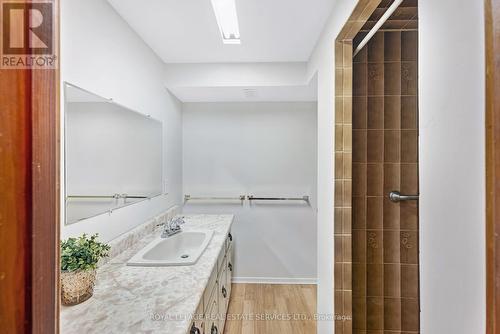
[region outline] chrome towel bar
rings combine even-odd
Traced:
[[[304,201],[308,204],[310,204],[310,200],[309,196],[297,197],[296,198],[292,197],[257,197],[253,195],[248,195],[248,197],[247,197],[249,201],[255,200],[272,201]]]
[[[408,201],[413,200],[417,200],[419,199],[419,195],[403,195],[399,193],[401,192],[395,191],[391,191],[388,196],[391,201],[394,202]]]
[[[245,195],[240,195],[237,197],[201,197],[203,196],[196,197],[189,195],[185,195],[184,197],[184,201],[186,202],[190,200],[213,200],[217,201],[226,200],[235,200],[244,201],[246,197]]]
[[[123,194],[116,194],[112,195],[71,195],[67,196],[67,198],[72,199],[100,199],[119,199],[121,198],[126,199],[131,198],[142,199],[146,199],[149,197],[145,196],[139,196]]]
[[[210,201],[210,200],[217,201],[224,201],[235,200],[242,201],[246,200],[251,201],[260,201],[258,200],[265,201],[303,201],[310,205],[310,196],[294,197],[260,197],[252,195],[240,195],[237,197],[204,197],[200,196],[196,197],[189,195],[184,195],[184,201],[186,202],[191,200]]]

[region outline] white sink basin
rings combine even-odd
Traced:
[[[130,266],[174,266],[191,265],[197,262],[197,261],[208,245],[213,235],[213,231],[203,230],[195,231],[184,231],[169,237],[165,238],[158,237],[133,256],[126,264]]]

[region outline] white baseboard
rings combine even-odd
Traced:
[[[317,284],[317,278],[285,278],[263,277],[232,277],[232,283],[238,284],[245,284],[243,283],[250,284],[292,284],[313,285]]]

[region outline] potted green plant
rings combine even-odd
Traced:
[[[76,305],[88,299],[92,296],[95,282],[97,265],[98,261],[109,254],[110,246],[97,241],[98,234],[92,235],[89,239],[85,233],[78,238],[69,238],[61,243],[61,294],[62,304],[67,305]]]

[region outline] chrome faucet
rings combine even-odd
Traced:
[[[166,238],[181,232],[181,225],[185,223],[184,218],[185,217],[179,216],[172,219],[164,224],[164,228],[161,236],[162,238]]]

